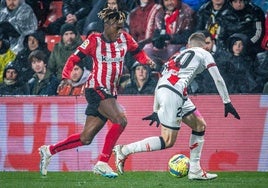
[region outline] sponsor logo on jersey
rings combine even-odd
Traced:
[[[121,57],[117,57],[113,58],[105,56],[102,56],[102,61],[105,62],[109,63],[114,62],[118,62],[123,61],[123,58]]]
[[[90,43],[88,39],[87,39],[81,44],[81,48],[86,49],[89,44]]]

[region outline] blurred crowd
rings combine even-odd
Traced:
[[[60,87],[62,71],[68,58],[85,39],[93,32],[101,33],[103,29],[103,24],[96,14],[105,7],[124,11],[127,15],[127,19],[123,29],[132,35],[139,45],[157,65],[153,70],[149,67],[138,62],[129,53],[125,58],[124,69],[120,82],[119,94],[149,95],[153,94],[159,77],[166,61],[173,55],[186,48],[188,38],[193,32],[200,31],[206,36],[206,48],[213,56],[231,94],[268,94],[268,0],[262,0],[1,0],[0,7],[0,96],[13,95],[42,95],[46,96],[61,95],[83,95],[86,82],[89,77],[93,61],[89,58],[85,58],[74,67],[69,82],[66,87]],[[195,79],[188,89],[189,94],[205,94],[218,92],[208,72],[204,72]],[[48,36],[56,36],[60,39],[49,49]]]

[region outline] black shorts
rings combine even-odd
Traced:
[[[107,121],[107,117],[106,119],[104,116],[99,113],[98,108],[101,100],[107,99],[110,98],[115,98],[117,97],[107,93],[105,88],[101,87],[95,89],[93,88],[87,88],[85,91],[85,96],[88,103],[85,113],[88,116],[97,116],[101,118],[102,120]]]

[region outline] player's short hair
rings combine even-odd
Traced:
[[[114,9],[105,8],[98,13],[98,17],[104,21],[104,23],[108,22],[109,21],[112,23],[118,22],[120,25],[120,23],[124,23],[126,20],[126,14],[125,12]]]
[[[201,32],[196,32],[194,33],[189,37],[188,41],[188,45],[191,47],[203,47],[207,44],[205,42],[206,38],[205,35]]]

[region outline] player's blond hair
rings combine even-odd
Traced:
[[[206,44],[205,42],[206,38],[204,34],[200,32],[196,32],[192,34],[188,39],[188,46],[191,47],[201,47],[203,48]]]
[[[104,21],[104,23],[108,22],[109,21],[112,23],[118,22],[120,24],[125,22],[126,20],[126,14],[125,12],[114,9],[105,8],[98,13],[98,17]]]

